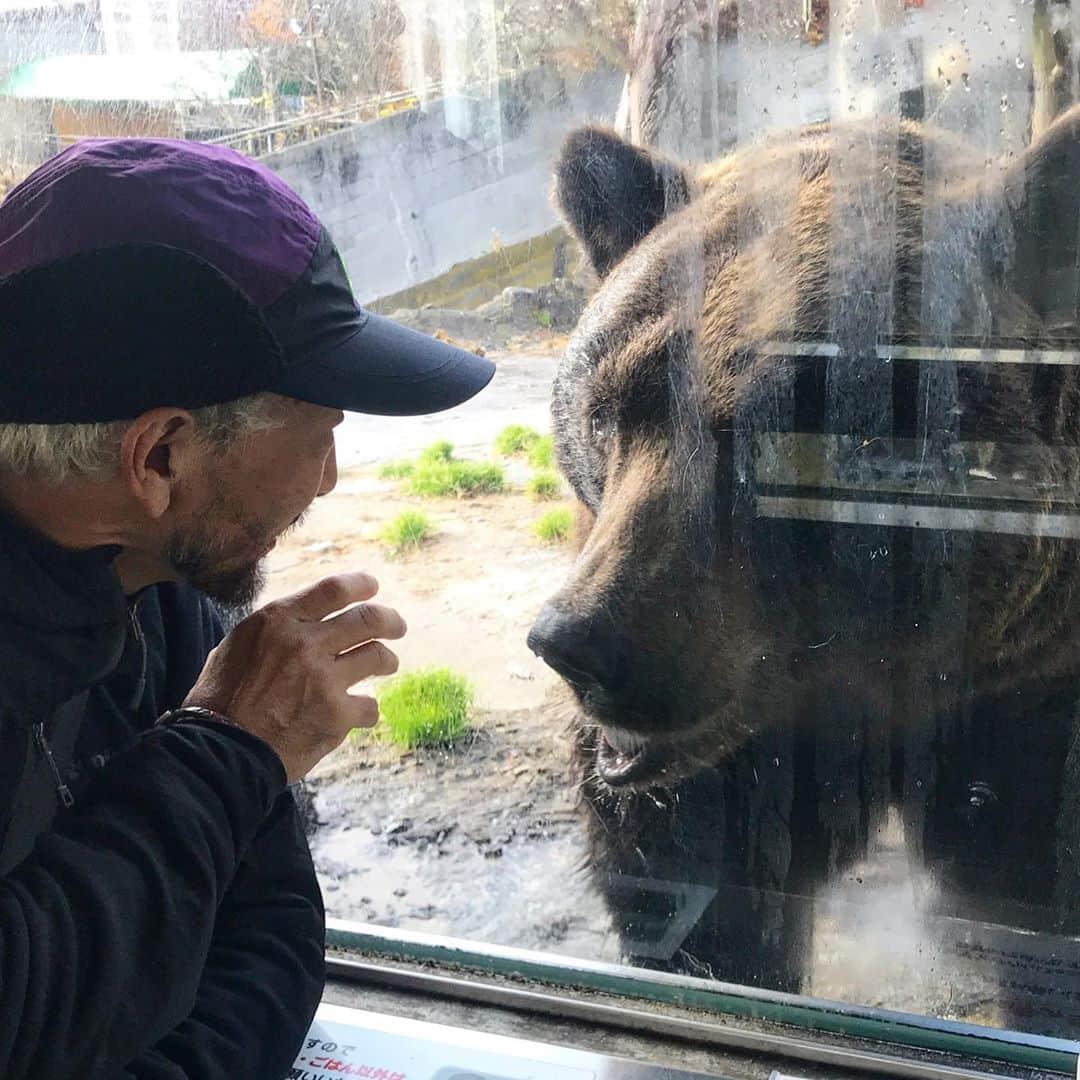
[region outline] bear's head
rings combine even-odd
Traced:
[[[978,152],[914,123],[830,129],[822,125],[755,144],[696,172],[592,126],[569,135],[556,168],[556,200],[600,281],[561,362],[554,389],[553,416],[558,460],[580,503],[580,551],[568,580],[546,604],[529,635],[529,645],[563,677],[580,705],[579,749],[608,788],[638,789],[669,783],[728,756],[760,727],[790,714],[804,693],[857,692],[884,714],[894,693],[886,678],[851,676],[904,652],[911,668],[915,649],[930,663],[941,641],[897,642],[894,621],[875,612],[865,590],[874,552],[868,547],[858,573],[826,580],[817,573],[848,535],[761,523],[754,505],[755,416],[784,409],[797,419],[805,386],[785,342],[825,342],[851,367],[822,374],[819,388],[846,369],[855,419],[839,435],[840,468],[860,467],[891,441],[893,418],[872,408],[888,361],[873,353],[879,342],[1023,346],[1075,344],[1078,207],[1074,178],[1080,165],[1080,111],[1064,115],[1022,159],[996,174]],[[1067,369],[1038,410],[1029,369],[999,364],[988,382],[974,364],[947,395],[934,391],[941,432],[914,416],[918,439],[962,440],[976,422],[985,443],[994,424],[1020,442],[1075,442],[1078,411],[1073,369]],[[1032,662],[1021,610],[1066,555],[1037,536],[993,537],[970,560],[981,577],[971,620],[985,625],[977,663],[987,672]],[[786,574],[765,556],[780,535],[785,546]],[[1057,620],[1039,639],[1068,641],[1067,625]]]

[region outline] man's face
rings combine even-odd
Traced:
[[[245,607],[253,601],[263,582],[260,564],[282,535],[296,525],[314,498],[332,491],[337,479],[334,429],[343,419],[343,412],[286,398],[280,398],[280,425],[241,440],[224,452],[206,447],[202,475],[193,480],[184,521],[175,528],[166,545],[165,556],[179,577],[227,606]]]

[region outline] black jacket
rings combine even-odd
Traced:
[[[5,520],[0,521],[0,868],[7,867],[0,878],[0,1075],[6,1080],[66,1078],[277,1078],[285,1075],[318,1003],[323,983],[323,907],[311,860],[281,764],[266,744],[231,726],[185,723],[154,729],[156,716],[181,702],[221,634],[220,619],[206,598],[184,586],[162,585],[144,590],[130,610],[111,565],[115,550],[68,553]]]

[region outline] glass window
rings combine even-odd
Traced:
[[[1066,0],[988,0],[963,8],[943,0],[588,0],[109,0],[97,5],[12,0],[1,8],[0,168],[8,184],[76,137],[139,134],[215,139],[265,161],[305,197],[334,235],[361,303],[496,359],[496,382],[460,410],[415,420],[349,416],[339,433],[340,482],[269,559],[267,599],[341,568],[369,568],[410,624],[399,678],[381,686],[383,722],[320,765],[305,787],[311,843],[330,915],[1042,1035],[1080,1032],[1080,750],[1076,621],[1080,599],[1080,186],[1080,8]]]

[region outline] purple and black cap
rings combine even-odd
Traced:
[[[9,193],[0,210],[0,422],[57,423],[120,420],[161,404],[197,408],[265,390],[347,411],[387,415],[418,415],[454,407],[481,391],[495,372],[490,361],[359,308],[333,240],[309,208],[283,181],[262,165],[226,148],[173,140],[95,139],[76,144],[41,166]]]

